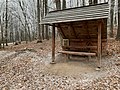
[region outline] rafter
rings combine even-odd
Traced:
[[[67,38],[66,37],[64,33],[60,24],[58,24],[58,26],[60,29],[61,35],[62,33],[63,38]]]
[[[72,23],[70,23],[70,26],[72,29],[76,38],[77,38],[77,35],[74,28]]]

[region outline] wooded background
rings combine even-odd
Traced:
[[[7,47],[8,43],[12,42],[16,44],[21,43],[21,41],[26,41],[26,43],[31,42],[29,41],[37,40],[37,42],[41,42],[46,39],[47,39],[48,41],[51,36],[51,27],[46,25],[40,25],[41,20],[45,17],[48,12],[56,10],[61,10],[67,8],[71,8],[84,6],[108,2],[109,4],[110,10],[108,24],[108,36],[111,38],[115,38],[116,40],[120,40],[120,25],[119,21],[120,13],[120,9],[117,7],[120,7],[120,0],[1,0],[0,3],[0,48],[5,46],[4,45],[4,43]]]

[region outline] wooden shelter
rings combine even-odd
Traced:
[[[42,19],[42,23],[40,24],[45,24],[53,26],[52,32],[52,62],[54,62],[55,56],[55,27],[57,27],[58,32],[59,32],[63,39],[63,43],[62,45],[63,51],[61,51],[59,52],[68,55],[76,55],[93,56],[97,56],[98,58],[98,67],[101,67],[101,62],[102,52],[106,51],[107,35],[107,20],[109,11],[109,7],[108,3],[102,3],[104,4],[99,4],[87,6],[80,7],[67,9],[63,10],[53,11],[48,13],[44,19]]]

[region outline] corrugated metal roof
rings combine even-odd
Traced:
[[[109,7],[108,3],[104,3],[106,4],[100,4],[92,6],[88,6],[84,7],[80,8],[82,7],[77,8],[67,9],[65,10],[53,11],[47,14],[45,18],[43,19],[42,20],[41,24],[50,24],[55,23],[68,22],[79,21],[86,20],[99,19],[104,18],[108,18],[109,11]]]

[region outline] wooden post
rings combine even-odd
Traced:
[[[101,58],[102,48],[101,35],[101,28],[102,26],[101,21],[98,26],[98,68],[102,67],[101,66]]]
[[[53,24],[52,33],[52,60],[51,64],[55,64],[55,24]]]

